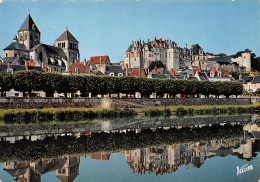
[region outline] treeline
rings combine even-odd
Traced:
[[[142,97],[149,97],[152,93],[156,93],[157,97],[163,97],[164,94],[168,94],[169,97],[174,97],[178,94],[184,95],[192,97],[203,95],[207,97],[211,95],[218,97],[224,94],[227,98],[231,95],[240,95],[243,91],[243,87],[241,83],[235,82],[220,82],[200,81],[177,80],[169,79],[165,80],[161,79],[153,79],[134,77],[118,77],[96,76],[63,75],[52,73],[43,73],[35,71],[21,71],[14,74],[15,75],[1,73],[0,78],[1,96],[5,92],[11,89],[25,93],[27,92],[31,97],[33,91],[45,91],[47,97],[53,97],[55,92],[67,94],[70,93],[75,93],[80,91],[82,97],[86,97],[90,92],[92,96],[110,94],[120,94],[133,95],[138,91]]]

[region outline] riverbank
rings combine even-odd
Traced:
[[[39,109],[46,108],[64,108],[68,107],[75,108],[126,108],[133,108],[156,107],[183,106],[204,105],[249,105],[256,101],[259,102],[259,100],[248,98],[130,98],[132,97],[126,98],[108,98],[110,97],[103,98],[99,98],[95,97],[91,98],[86,97],[58,98],[42,98],[38,97],[30,98],[29,97],[23,98],[11,97],[13,98],[0,98],[0,109],[31,109],[35,108]]]
[[[152,116],[161,117],[159,116],[166,117],[175,116],[180,117],[188,115],[190,116],[197,115],[205,115],[246,114],[246,113],[253,114],[260,114],[260,102],[249,105],[236,105],[224,106],[220,105],[206,106],[184,106],[156,107],[140,108],[130,109],[124,108],[126,109],[106,109],[98,108],[100,109],[92,108],[57,108],[35,109],[0,109],[0,120],[2,125],[9,124],[36,124],[58,122],[78,122],[87,120],[100,119],[112,119],[121,118],[134,117],[138,115],[143,116],[154,117]]]

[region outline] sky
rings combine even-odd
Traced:
[[[53,45],[55,41],[67,28],[79,42],[80,62],[93,56],[109,55],[111,62],[119,62],[119,60],[124,58],[124,53],[132,42],[140,40],[147,42],[148,39],[152,40],[155,38],[169,39],[177,43],[178,46],[183,47],[188,43],[188,47],[193,44],[198,44],[207,52],[216,54],[223,53],[230,55],[234,54],[239,51],[249,49],[257,55],[255,56],[260,56],[260,0],[0,0],[0,56],[3,57],[3,49],[11,43],[18,30],[29,13],[33,19],[41,33],[41,42],[49,45]]]

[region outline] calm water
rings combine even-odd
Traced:
[[[31,135],[2,137],[0,144],[1,149],[0,154],[0,181],[5,182],[18,180],[36,181],[34,182],[43,181],[108,181],[256,181],[260,180],[260,155],[259,124],[256,119],[251,118],[251,122],[238,122],[230,124],[192,126],[164,127],[146,129],[128,130],[127,128],[120,130],[90,133],[78,132],[63,134],[49,135],[50,129],[45,133]],[[28,128],[19,129],[25,133],[29,133]],[[16,131],[17,127],[12,129]]]

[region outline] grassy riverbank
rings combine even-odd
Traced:
[[[225,105],[207,106],[203,105],[201,106],[181,106],[159,107],[138,108],[134,109],[118,109],[116,108],[111,109],[82,108],[57,108],[35,109],[0,109],[0,121],[5,124],[12,124],[19,123],[21,124],[49,122],[55,121],[66,122],[78,121],[90,119],[101,118],[114,118],[131,117],[136,116],[139,114],[144,115],[149,117],[156,116],[161,116],[168,117],[172,115],[180,116],[191,115],[207,115],[230,114],[258,113],[260,113],[260,102],[249,105]]]

